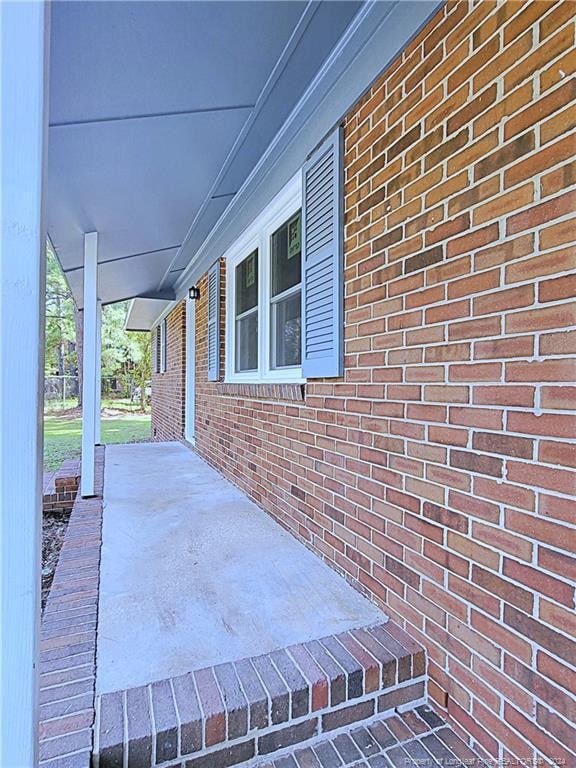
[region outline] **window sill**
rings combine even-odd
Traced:
[[[246,383],[219,382],[217,385],[218,394],[222,396],[239,397],[253,399],[282,400],[300,402],[304,402],[305,396],[305,387],[303,383],[261,383]]]

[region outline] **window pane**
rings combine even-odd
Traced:
[[[258,252],[256,249],[236,267],[236,316],[237,316],[248,310],[257,306],[258,300]]]
[[[275,351],[273,367],[296,366],[301,364],[301,295],[298,291],[286,298],[277,302],[272,305],[272,331]]]
[[[236,372],[256,370],[258,366],[258,311],[254,312],[236,321]]]
[[[295,216],[274,233],[271,238],[271,293],[273,297],[300,283],[301,279],[301,216],[299,211]]]

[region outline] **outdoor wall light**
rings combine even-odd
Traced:
[[[196,286],[192,286],[194,287],[189,288],[189,298],[193,300],[198,300],[200,297],[200,289]]]

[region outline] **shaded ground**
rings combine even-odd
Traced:
[[[46,416],[44,420],[44,470],[56,470],[66,458],[79,458],[81,450],[81,419],[76,408],[60,412],[58,416]],[[128,412],[114,408],[104,408],[102,412],[102,422],[101,426],[102,440],[105,444],[138,442],[149,440],[151,436],[151,419],[149,414]]]

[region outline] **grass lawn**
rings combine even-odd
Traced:
[[[56,416],[46,416],[44,420],[44,470],[56,470],[66,458],[79,458],[81,451],[81,418],[68,419]],[[125,415],[102,419],[101,426],[101,435],[103,443],[126,443],[145,439],[150,437],[151,429],[151,422],[150,415],[144,414],[129,413]]]

